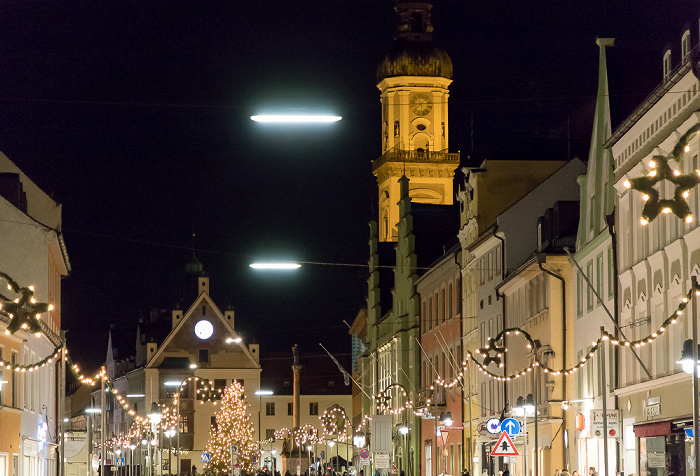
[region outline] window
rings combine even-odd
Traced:
[[[488,281],[492,280],[493,276],[493,268],[494,270],[493,259],[494,257],[493,252],[489,252],[488,255]]]
[[[448,287],[448,292],[447,301],[448,311],[447,309],[448,314],[448,318],[451,319],[453,316],[453,284],[449,282]]]
[[[190,426],[190,416],[186,414],[180,414],[179,429],[180,433],[184,434],[188,434],[191,433]]]
[[[266,415],[269,416],[274,416],[275,414],[275,403],[273,402],[266,402]]]
[[[309,415],[318,415],[318,403],[316,402],[310,402],[309,407]]]
[[[682,47],[682,57],[684,60],[689,53],[690,51],[690,32],[691,31],[687,30],[683,33],[681,45]]]
[[[204,306],[202,306],[202,315],[205,316],[206,314],[206,307]]]
[[[435,307],[434,310],[435,322],[435,326],[436,328],[439,324],[439,311],[440,305],[439,299],[437,291],[434,295],[434,303]]]
[[[441,289],[441,298],[440,302],[443,304],[440,307],[441,322],[444,323],[446,319],[446,293],[445,288]]]
[[[218,428],[217,422],[215,416],[211,416],[210,420],[210,424],[216,431]]]
[[[433,313],[433,298],[431,297],[429,298],[428,309],[428,314],[427,318],[428,324],[428,329],[432,329],[433,325],[432,315]]]
[[[293,404],[294,403],[290,402],[288,404],[288,415],[291,416],[293,415]]]
[[[199,349],[198,358],[198,362],[201,363],[208,363],[209,361],[209,350],[207,349]]]
[[[614,270],[613,255],[612,245],[609,245],[607,250],[608,258],[608,298],[611,299],[613,298],[615,282]]]
[[[604,295],[604,279],[603,258],[603,254],[602,252],[597,255],[596,260],[597,274],[596,272],[597,277],[596,290],[601,299]],[[600,301],[596,300],[598,305],[600,305]]]
[[[275,431],[275,429],[266,429],[265,431],[266,435],[266,439],[274,441],[275,439],[275,435],[274,437]]]
[[[663,76],[664,80],[667,80],[670,75],[671,69],[671,51],[670,49],[665,52],[663,59]],[[665,118],[664,121],[665,123]]]
[[[423,302],[422,323],[422,332],[424,333],[427,331],[428,327],[427,321],[428,311],[428,306],[427,302]]]
[[[594,296],[591,287],[587,285],[587,310],[590,311],[593,309],[594,300]],[[592,260],[587,263],[586,271],[586,275],[589,281],[593,278],[593,262]]]

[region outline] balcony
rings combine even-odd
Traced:
[[[388,162],[401,163],[420,163],[431,162],[439,164],[451,165],[457,167],[460,162],[460,153],[450,153],[439,151],[394,150],[390,150],[372,162],[372,171],[374,172],[383,165]]]

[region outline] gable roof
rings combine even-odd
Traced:
[[[167,348],[181,335],[187,332],[193,332],[194,326],[198,320],[195,312],[201,308],[210,309],[211,313],[205,315],[214,327],[214,335],[217,340],[209,341],[202,341],[203,345],[218,347],[216,343],[221,341],[220,349],[233,349],[237,347],[245,356],[245,364],[236,368],[243,368],[260,369],[260,365],[242,340],[229,344],[223,344],[223,339],[229,337],[236,339],[240,337],[205,290],[197,298],[183,315],[176,327],[169,333],[150,360],[146,363],[145,368],[161,368],[165,361]]]

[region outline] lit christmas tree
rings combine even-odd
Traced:
[[[205,467],[204,471],[208,474],[224,473],[229,474],[231,469],[231,445],[238,446],[237,460],[240,469],[250,472],[254,471],[255,467],[254,460],[258,459],[260,454],[257,442],[253,441],[254,428],[248,413],[248,404],[245,399],[243,386],[235,380],[225,391],[221,401],[221,409],[215,414],[216,426],[212,426],[210,432],[210,438],[206,446],[206,450],[210,455],[210,461]]]

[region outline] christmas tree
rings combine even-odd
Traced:
[[[238,448],[237,461],[240,469],[251,472],[255,469],[255,462],[260,455],[257,443],[253,440],[254,428],[248,413],[248,404],[245,399],[243,386],[236,380],[226,389],[221,401],[221,408],[215,415],[216,424],[210,428],[210,438],[206,446],[206,450],[210,455],[210,462],[206,465],[204,470],[207,474],[230,473],[231,467],[231,448],[234,444]]]

